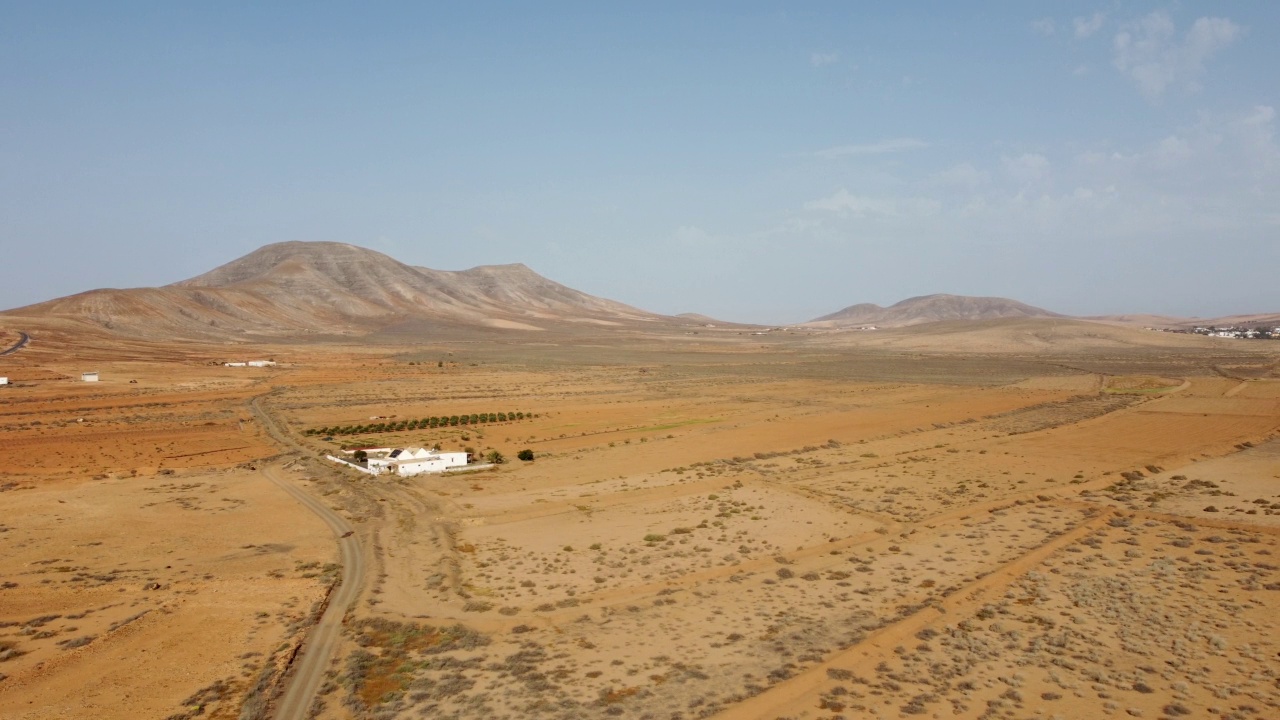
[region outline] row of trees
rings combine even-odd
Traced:
[[[396,432],[431,428],[464,426],[498,422],[507,422],[537,417],[531,413],[517,412],[503,413],[483,413],[467,415],[438,416],[394,422],[383,422],[361,425],[333,426],[307,429],[305,435],[349,435],[371,433]]]

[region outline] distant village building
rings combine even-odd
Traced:
[[[91,372],[82,372],[81,377],[82,382],[99,382],[99,371],[93,371]]]
[[[251,361],[244,361],[228,362],[222,363],[226,367],[268,367],[277,365],[273,360],[253,360]]]
[[[367,472],[374,475],[389,472],[404,477],[428,473],[440,473],[453,468],[464,467],[468,464],[468,456],[466,452],[443,452],[417,447],[415,448],[371,448],[365,450]],[[351,453],[355,451],[344,451]]]
[[[8,385],[9,381],[8,377],[4,376],[0,376],[0,385]]]
[[[248,363],[244,362],[227,362],[223,364],[226,367],[246,367]]]

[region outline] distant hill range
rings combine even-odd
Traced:
[[[837,328],[860,327],[899,327],[944,321],[972,321],[1017,318],[1062,318],[1066,316],[1006,298],[961,296],[944,294],[935,294],[909,298],[888,307],[867,303],[857,304],[810,321],[807,326]]]
[[[149,337],[220,337],[246,334],[272,336],[363,334],[407,324],[422,332],[433,326],[538,330],[557,324],[608,326],[676,320],[584,293],[551,281],[520,264],[477,267],[461,271],[444,271],[406,265],[382,253],[346,244],[327,242],[284,242],[264,247],[202,275],[159,288],[95,290],[9,311],[7,315],[80,320],[122,334]]]
[[[696,313],[667,317],[579,291],[549,280],[521,264],[483,266],[456,272],[406,265],[384,254],[351,245],[331,242],[286,242],[268,245],[199,276],[159,288],[94,290],[0,313],[7,325],[93,327],[114,335],[165,340],[173,339],[302,338],[313,336],[366,336],[378,334],[414,338],[552,330],[571,332],[609,328],[625,331],[695,332],[707,326],[737,333],[753,326],[722,322]],[[936,294],[911,298],[887,307],[870,304],[854,305],[803,324],[810,329],[837,331],[864,328],[904,328],[940,322],[1034,321],[1057,320],[1066,316],[1009,299]],[[1133,315],[1081,319],[1118,325],[1182,328],[1202,324],[1280,323],[1279,314],[1199,320]]]
[[[1197,327],[1255,327],[1259,326],[1272,327],[1280,327],[1280,313],[1262,313],[1225,316],[1214,318],[1184,318],[1159,315],[1137,314],[1094,316],[1081,318],[1087,320],[1116,324],[1148,327],[1164,329],[1191,329]]]

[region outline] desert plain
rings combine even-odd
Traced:
[[[1167,335],[1072,321],[1028,320],[946,324],[878,333],[774,331],[761,335],[730,326],[533,333],[499,328],[410,340],[400,335],[241,343],[133,341],[63,326],[6,327],[5,345],[25,330],[32,342],[0,362],[12,384],[0,389],[0,718],[573,718],[821,720],[840,718],[1280,718],[1280,356],[1272,343]],[[501,453],[506,461],[488,469],[443,475],[370,477],[323,459],[345,448],[411,445]],[[341,435],[309,431],[391,420],[506,412],[514,421]],[[277,366],[224,368],[221,362],[263,357]],[[100,371],[100,383],[79,382],[84,370]]]

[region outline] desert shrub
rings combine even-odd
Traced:
[[[530,449],[527,448],[520,451],[517,455],[519,460],[528,462],[534,460],[534,452]]]
[[[18,649],[14,643],[10,641],[0,641],[0,662],[4,662],[15,658],[25,654],[24,651]]]

